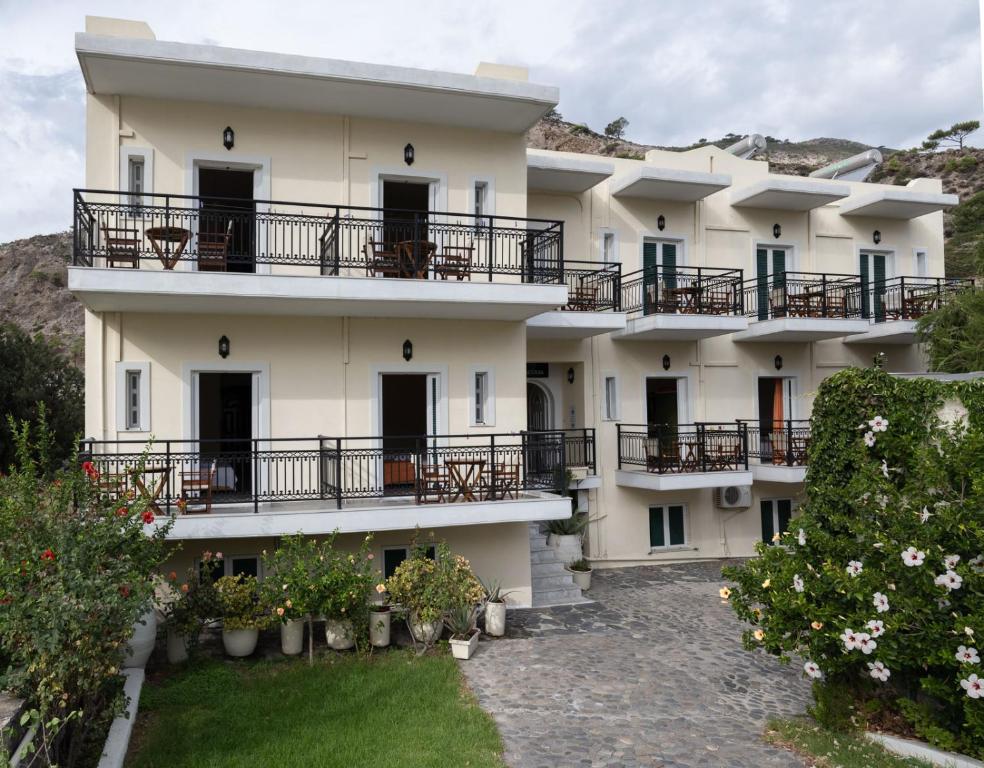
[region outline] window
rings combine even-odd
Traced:
[[[914,256],[915,275],[918,277],[924,277],[928,276],[927,252],[924,250],[916,250]]]
[[[792,513],[792,499],[763,499],[760,503],[762,530],[762,541],[771,545],[776,532],[783,533],[788,531]]]
[[[140,426],[140,389],[141,371],[137,370],[128,370],[125,375],[126,377],[126,385],[125,389],[126,399],[126,430],[137,430]]]
[[[224,576],[252,576],[258,579],[262,578],[260,559],[258,555],[236,555],[225,557],[221,560],[215,561],[210,572],[202,573],[202,565],[200,560],[196,560],[196,567],[199,572],[199,578],[203,580],[207,578],[214,582]]]
[[[153,149],[129,146],[124,146],[120,148],[119,167],[119,189],[124,191],[120,202],[134,207],[151,203],[149,196],[153,191]]]
[[[145,178],[145,163],[143,157],[131,156],[128,161],[128,185],[127,189],[131,194],[130,201],[132,205],[140,205],[145,188],[144,182]]]
[[[616,376],[605,376],[604,381],[604,401],[603,405],[604,411],[604,419],[609,420],[616,420],[619,418],[618,397],[618,380]]]
[[[384,580],[390,578],[400,564],[409,557],[409,547],[388,547],[383,549]],[[431,545],[427,547],[426,554],[429,559],[436,559],[436,551],[435,546]]]
[[[494,371],[489,367],[479,367],[471,370],[471,389],[469,397],[471,426],[493,426],[495,422],[494,391]]]
[[[150,362],[116,362],[117,375],[116,394],[117,430],[122,431],[133,431],[146,432],[150,430]]]
[[[603,263],[608,264],[613,263],[617,261],[616,254],[616,244],[615,233],[610,231],[602,231],[601,244],[602,254],[602,259]]]
[[[483,217],[489,214],[489,181],[480,180],[474,183],[473,194],[473,208],[475,216],[475,222],[476,228],[485,228],[489,226],[489,222]]]
[[[650,549],[684,546],[687,540],[686,531],[686,509],[684,505],[668,505],[649,507],[650,541]]]
[[[488,372],[476,372],[474,381],[475,421],[476,424],[486,424],[486,409],[488,386]]]

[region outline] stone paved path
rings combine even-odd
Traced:
[[[493,714],[505,741],[507,763],[513,768],[569,766],[667,766],[802,766],[792,754],[769,746],[760,738],[767,718],[803,713],[810,691],[796,666],[784,667],[767,655],[744,652],[739,643],[739,625],[717,594],[721,584],[719,563],[634,568],[595,572],[590,596],[596,604],[510,612],[508,638],[482,642],[475,656],[461,666],[482,707]]]

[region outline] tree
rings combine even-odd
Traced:
[[[558,122],[563,120],[561,113],[555,108],[551,108],[548,113],[543,118],[548,121],[554,121]]]
[[[943,306],[920,319],[917,326],[919,339],[924,343],[932,371],[951,373],[965,373],[984,370],[984,290],[968,289],[955,295]]]
[[[976,120],[969,120],[956,123],[947,129],[939,129],[930,134],[927,139],[922,145],[922,149],[929,151],[937,150],[942,145],[948,145],[963,149],[965,138],[980,128],[980,122]]]
[[[0,474],[6,471],[15,458],[13,440],[7,416],[12,416],[15,421],[33,423],[38,419],[40,402],[44,404],[47,416],[47,423],[54,437],[51,459],[53,466],[58,466],[71,454],[74,440],[79,437],[84,425],[83,375],[56,346],[39,335],[33,338],[14,325],[0,323]]]
[[[619,117],[607,125],[604,132],[607,137],[618,140],[622,138],[625,130],[629,123],[627,119],[623,117]]]

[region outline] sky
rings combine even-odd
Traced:
[[[823,136],[853,139],[877,146],[914,147],[935,128],[982,116],[979,0],[545,0],[497,0],[493,3],[371,0],[341,3],[334,0],[238,0],[222,3],[191,0],[0,0],[0,151],[5,177],[0,185],[0,242],[69,228],[72,187],[84,185],[84,86],[74,51],[73,34],[84,29],[84,14],[146,20],[160,39],[470,73],[479,61],[526,65],[534,82],[560,87],[563,118],[600,130],[616,116],[628,118],[627,138],[644,143],[671,145],[752,132],[797,140]],[[984,131],[971,142],[984,146]]]

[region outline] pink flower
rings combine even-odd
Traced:
[[[977,699],[984,698],[984,680],[978,678],[977,674],[971,674],[969,677],[960,681],[961,686],[967,692],[967,696],[973,699]]]
[[[214,557],[218,560],[222,560],[223,558],[223,553],[219,551],[215,553]]]
[[[285,609],[282,607],[278,607],[276,611],[278,616],[282,617],[285,613]]]
[[[367,555],[367,559],[371,561],[372,560],[374,559],[374,554],[372,553],[368,553]]]

